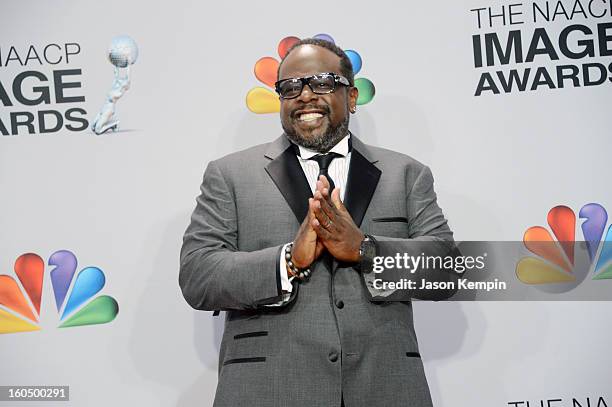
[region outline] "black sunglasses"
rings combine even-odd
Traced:
[[[348,79],[340,75],[333,73],[320,73],[309,77],[297,78],[291,78],[280,80],[275,83],[275,89],[276,91],[282,99],[292,99],[298,97],[302,93],[304,85],[307,84],[313,93],[318,94],[328,94],[334,92],[338,84],[346,86],[350,86]]]

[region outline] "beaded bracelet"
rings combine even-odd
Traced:
[[[286,263],[293,277],[295,277],[301,280],[305,280],[310,276],[311,272],[310,268],[300,269],[295,266],[291,259],[292,258],[292,254],[293,242],[287,245],[285,249],[285,255]]]

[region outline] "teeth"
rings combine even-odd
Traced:
[[[301,114],[298,119],[301,121],[309,121],[314,120],[323,116],[319,113],[304,113],[306,114]]]

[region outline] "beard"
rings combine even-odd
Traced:
[[[287,137],[296,144],[305,148],[322,153],[326,153],[330,150],[343,138],[348,134],[349,119],[349,115],[347,114],[344,120],[335,126],[329,125],[324,133],[316,136],[305,137],[296,132],[292,126],[286,126],[283,122],[282,127]]]

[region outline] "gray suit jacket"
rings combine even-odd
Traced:
[[[351,266],[322,258],[315,263],[312,276],[307,282],[295,283],[290,303],[280,308],[263,306],[280,301],[281,291],[278,268],[280,251],[284,244],[293,240],[306,212],[310,188],[288,140],[282,136],[273,142],[257,146],[210,162],[205,172],[197,205],[185,234],[182,248],[179,283],[186,301],[197,310],[227,310],[219,361],[219,375],[215,406],[337,407],[343,395],[346,406],[432,406],[413,325],[411,302],[372,302],[362,274]],[[403,154],[366,145],[352,135],[352,154],[344,202],[356,223],[364,233],[373,235],[378,241],[378,255],[390,256],[414,249],[414,242],[438,242],[445,252],[452,243],[452,234],[436,201],[431,171],[426,166]]]

